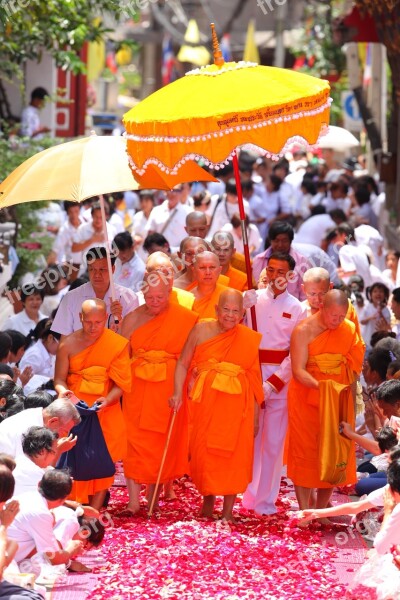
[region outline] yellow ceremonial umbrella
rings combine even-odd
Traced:
[[[286,147],[296,142],[314,145],[329,122],[330,90],[328,82],[305,74],[286,69],[262,66],[249,62],[224,62],[212,23],[214,54],[214,64],[190,71],[185,76],[153,93],[125,114],[123,119],[127,134],[130,164],[135,175],[143,176],[149,168],[161,173],[179,174],[189,161],[202,159],[207,166],[217,170],[233,159],[241,212],[245,256],[249,287],[251,287],[251,271],[237,157],[236,148],[244,144],[252,144],[265,150],[267,157],[277,158],[285,152]]]

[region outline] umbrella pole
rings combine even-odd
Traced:
[[[113,278],[113,272],[111,260],[110,249],[109,245],[108,234],[106,224],[106,219],[104,199],[103,195],[99,195],[101,211],[102,219],[103,233],[105,241],[106,253],[107,263],[109,274],[110,284],[111,298],[113,302],[116,300],[116,296],[114,283]],[[115,317],[114,318],[115,323],[118,324],[119,320]]]
[[[237,153],[234,151],[233,160],[234,173],[238,197],[239,211],[241,223],[243,243],[247,278],[248,288],[249,290],[253,288],[252,272],[248,242],[247,230],[245,220],[246,215],[244,210],[243,197]],[[253,305],[250,310],[251,314],[252,328],[257,332],[257,325],[255,309]]]

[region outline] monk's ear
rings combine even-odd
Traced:
[[[79,314],[79,316],[80,322],[83,323],[83,315],[81,311]]]
[[[333,281],[332,283],[331,281],[330,284],[329,288],[330,290],[333,289],[334,285]]]

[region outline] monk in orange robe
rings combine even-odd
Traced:
[[[55,388],[59,395],[68,396],[71,392],[90,407],[96,402],[100,407],[97,413],[108,451],[113,461],[121,460],[126,455],[126,431],[120,403],[122,390],[127,391],[131,389],[129,346],[126,340],[118,334],[106,328],[107,310],[105,303],[99,299],[83,301],[80,315],[82,328],[64,338],[60,343],[57,354],[55,372]],[[98,510],[102,507],[107,490],[112,485],[114,477],[85,481],[74,481],[71,498],[85,504],[89,503]]]
[[[193,294],[190,292],[175,286],[174,275],[177,271],[176,265],[173,262],[164,252],[158,251],[150,255],[146,263],[146,273],[151,273],[155,272],[160,274],[164,281],[168,282],[171,290],[170,301],[178,304],[188,309],[192,309],[195,298]],[[138,296],[140,305],[144,303],[143,295],[139,292]],[[147,288],[147,283],[145,282],[142,284]]]
[[[232,511],[237,493],[243,493],[252,478],[254,436],[257,434],[259,406],[264,399],[258,353],[262,335],[238,323],[243,317],[243,299],[239,290],[227,289],[221,293],[217,307],[217,318],[199,322],[194,328],[178,361],[175,377],[174,395],[170,400],[171,407],[180,412],[182,400],[185,396],[185,381],[194,381],[190,391],[191,430],[190,435],[190,474],[199,491],[204,497],[202,516],[212,517],[216,495],[224,495],[222,518],[233,521]],[[187,380],[187,373],[191,364],[191,377]]]
[[[296,326],[292,335],[290,352],[293,376],[288,388],[289,437],[288,460],[288,475],[293,481],[300,510],[309,508],[312,489],[317,488],[317,508],[327,507],[334,485],[347,485],[356,481],[356,468],[354,443],[340,435],[339,425],[344,419],[354,427],[355,415],[355,383],[361,371],[365,347],[355,329],[355,324],[345,319],[348,309],[348,297],[340,290],[331,290],[325,294],[320,310]]]
[[[196,260],[198,254],[207,250],[212,251],[210,244],[205,240],[198,237],[190,236],[182,239],[180,246],[180,250],[178,253],[178,259],[184,267],[181,271],[178,278],[175,279],[174,283],[174,287],[184,290],[189,291],[197,287],[197,282],[194,277],[193,266]],[[222,285],[229,286],[229,278],[221,273],[218,278],[217,282]]]
[[[229,278],[229,283],[224,284],[231,288],[237,289],[242,292],[248,289],[247,277],[245,273],[233,267],[231,263],[232,259],[236,252],[234,245],[234,239],[230,232],[223,231],[219,231],[214,234],[211,244],[213,252],[218,256],[222,270],[221,273]]]
[[[218,283],[218,278],[220,274],[221,270],[218,257],[212,252],[206,251],[197,255],[196,260],[192,267],[196,286],[191,289],[196,299],[193,305],[193,309],[199,316],[199,318],[215,318],[215,308],[218,303],[220,293],[228,288]]]
[[[139,495],[142,484],[149,484],[148,499],[152,499],[161,463],[172,413],[168,401],[172,393],[176,363],[188,336],[198,318],[195,313],[170,301],[171,287],[159,273],[154,272],[144,276],[147,287],[143,288],[145,304],[130,313],[123,319],[121,334],[130,340],[131,353],[132,391],[123,395],[123,412],[128,426],[128,452],[123,464],[129,493],[129,502],[124,513],[132,516],[140,510]],[[188,472],[188,423],[186,407],[184,407],[175,420],[166,458],[161,475],[160,483],[165,483]]]
[[[333,284],[330,280],[330,275],[328,271],[321,267],[315,267],[307,270],[304,274],[302,288],[307,298],[303,301],[303,305],[307,308],[307,316],[314,314],[321,308],[322,304],[323,298],[328,291],[333,288]],[[362,339],[361,331],[356,311],[352,303],[349,298],[348,303],[348,310],[346,316],[347,319],[354,323],[358,336]]]

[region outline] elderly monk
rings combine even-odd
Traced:
[[[231,233],[224,231],[218,231],[212,236],[211,244],[213,252],[218,256],[223,275],[227,276],[230,282],[226,284],[228,287],[236,289],[240,291],[244,291],[248,289],[247,278],[246,274],[232,266],[231,263],[233,257],[236,252],[234,245],[234,240]]]
[[[222,519],[233,520],[232,510],[237,494],[244,491],[252,478],[252,471],[254,436],[258,429],[259,404],[263,401],[263,393],[258,351],[262,335],[239,324],[244,315],[242,294],[236,290],[228,289],[221,292],[216,310],[217,320],[212,319],[198,323],[190,334],[176,367],[174,394],[170,400],[170,406],[180,413],[188,368],[192,366],[191,377],[194,382],[190,392],[191,431],[190,438],[190,470],[193,481],[204,498],[202,516],[212,517],[216,494],[224,496]]]
[[[59,395],[68,396],[71,392],[90,407],[96,403],[100,406],[97,413],[109,454],[114,462],[123,458],[126,453],[126,439],[125,424],[120,404],[121,392],[131,390],[129,346],[126,340],[118,334],[106,328],[107,310],[105,302],[99,299],[83,301],[80,317],[82,328],[71,334],[61,341],[57,352],[55,372],[55,388]],[[107,489],[113,484],[113,477],[83,481],[74,481],[72,497],[79,502],[88,503],[98,510],[102,507]]]
[[[211,251],[211,247],[208,242],[199,237],[191,236],[184,238],[181,242],[178,254],[178,259],[182,266],[179,276],[174,282],[175,287],[186,290],[193,286],[193,273],[192,266],[196,259],[197,254],[206,251],[206,250]]]
[[[185,229],[188,235],[198,237],[205,240],[208,230],[208,224],[207,217],[205,213],[200,211],[191,211],[186,217],[186,224]]]
[[[176,363],[188,336],[197,320],[197,314],[171,301],[171,287],[158,272],[146,274],[143,291],[145,304],[127,315],[122,324],[122,335],[130,340],[132,356],[132,392],[125,393],[123,397],[123,410],[128,426],[128,453],[123,465],[129,494],[129,502],[124,513],[132,516],[140,510],[139,495],[142,483],[151,486],[147,497],[152,498],[165,446],[171,413],[168,402],[173,390],[173,383]],[[186,473],[188,469],[187,413],[185,408],[179,412],[175,421],[164,466],[161,475],[161,483],[165,483]]]
[[[151,273],[156,272],[169,284],[171,291],[170,301],[179,304],[185,308],[192,309],[195,298],[192,293],[174,286],[174,273],[176,272],[176,268],[172,260],[163,252],[157,251],[150,255],[146,263],[146,273]],[[144,301],[143,294],[139,294],[139,303],[143,305]],[[143,282],[144,287],[147,287],[146,282]]]
[[[339,428],[340,421],[348,421],[354,427],[354,401],[355,383],[361,371],[364,353],[364,346],[356,331],[354,324],[345,318],[348,310],[348,298],[341,290],[330,290],[325,295],[320,310],[297,325],[292,334],[290,351],[293,377],[289,385],[288,396],[289,420],[288,475],[293,481],[300,510],[308,509],[312,488],[317,488],[317,508],[327,507],[334,485],[347,485],[356,481],[355,444],[340,435]]]
[[[195,281],[191,290],[195,297],[193,306],[193,310],[198,313],[199,318],[214,318],[215,314],[215,307],[218,303],[220,293],[228,288],[218,282],[221,271],[218,257],[212,252],[206,251],[197,255],[196,260],[192,267]]]
[[[303,280],[302,289],[306,296],[306,298],[302,303],[307,312],[307,316],[310,316],[319,311],[322,305],[324,296],[333,288],[333,284],[330,280],[330,273],[324,268],[316,267],[307,270],[303,276]],[[361,339],[361,331],[356,311],[350,299],[348,299],[348,310],[346,316],[346,318],[354,323],[358,335]]]

